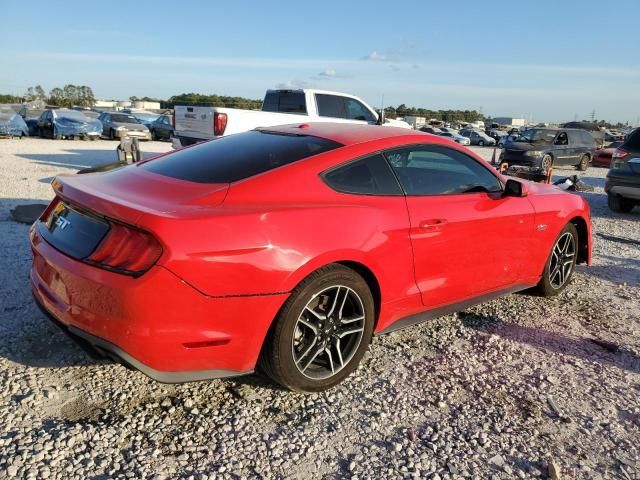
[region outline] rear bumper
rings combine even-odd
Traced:
[[[56,324],[86,349],[115,359],[159,381],[170,383],[209,379],[246,374],[254,370],[266,333],[288,294],[220,298],[205,296],[162,267],[157,266],[137,279],[102,270],[72,259],[57,251],[43,240],[36,231],[31,232],[34,257],[30,275],[33,294],[37,303]]]
[[[608,175],[606,179],[604,188],[606,193],[614,195],[618,195],[624,198],[640,201],[640,175],[627,175],[623,177],[617,177]]]

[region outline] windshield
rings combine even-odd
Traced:
[[[526,142],[533,143],[538,142],[551,143],[555,137],[557,132],[555,130],[545,129],[532,129],[524,131],[517,136],[515,140],[517,142]]]
[[[125,123],[138,124],[140,123],[136,117],[132,115],[128,114],[112,114],[111,119],[112,122],[121,123]]]
[[[152,122],[153,121],[160,117],[160,115],[153,114],[149,113],[137,113],[136,112],[135,117],[140,120]]]

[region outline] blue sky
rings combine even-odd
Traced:
[[[436,109],[480,109],[490,116],[525,116],[537,121],[564,121],[588,117],[595,108],[597,118],[637,123],[640,116],[640,37],[637,26],[640,4],[637,0],[617,1],[565,0],[526,2],[485,2],[476,0],[404,2],[349,1],[297,2],[164,1],[98,2],[76,1],[53,2],[0,0],[2,32],[0,46],[0,93],[23,93],[28,86],[40,83],[46,90],[69,83],[90,85],[98,98],[127,98],[133,95],[165,98],[183,92],[212,93],[262,98],[265,89],[280,86],[323,88],[354,93],[379,108],[383,94],[385,105],[405,104]]]

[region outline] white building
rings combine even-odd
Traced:
[[[425,117],[413,116],[404,116],[404,121],[410,125],[415,129],[418,129],[426,125],[426,119]]]
[[[527,123],[526,119],[521,118],[507,117],[495,117],[492,119],[492,123],[496,123],[500,125],[508,126],[513,127],[524,127]]]

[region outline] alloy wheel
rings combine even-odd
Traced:
[[[358,349],[362,340],[365,327],[365,311],[362,299],[353,289],[343,285],[334,285],[317,292],[304,307],[297,320],[292,341],[292,350],[295,366],[302,375],[313,380],[320,380],[332,377],[348,365]]]
[[[560,289],[566,282],[570,276],[575,262],[576,252],[576,246],[574,237],[571,232],[566,232],[558,239],[552,251],[551,261],[549,267],[549,281],[553,289]]]

